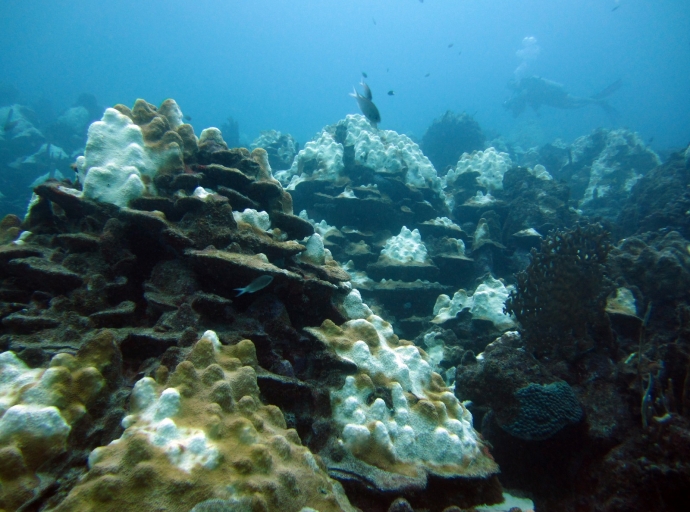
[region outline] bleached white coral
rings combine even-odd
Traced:
[[[463,289],[458,290],[451,299],[448,295],[442,294],[438,297],[433,310],[435,317],[431,322],[439,324],[456,317],[462,310],[469,309],[473,319],[490,320],[499,330],[507,330],[515,327],[515,322],[512,317],[504,313],[504,305],[513,287],[507,287],[499,280],[489,276],[475,290],[471,296]]]
[[[466,254],[466,247],[464,241],[460,239],[452,238],[448,238],[448,241],[454,245],[456,249],[458,255],[463,256],[467,255]]]
[[[305,262],[315,265],[323,265],[327,262],[332,260],[332,256],[330,250],[325,248],[323,239],[321,235],[316,232],[307,239],[305,244],[306,250],[299,254],[299,259]]]
[[[441,226],[454,227],[460,229],[462,229],[457,224],[447,217],[438,217],[434,219],[433,219],[427,222],[430,224]]]
[[[20,440],[20,446],[27,442],[36,443],[49,442],[55,451],[63,451],[71,427],[58,408],[67,406],[62,392],[65,376],[69,377],[69,373],[64,367],[56,366],[46,369],[31,369],[11,351],[0,353],[0,446],[12,441]]]
[[[254,209],[247,208],[243,212],[233,211],[233,216],[236,222],[243,222],[251,225],[259,229],[266,231],[271,228],[271,223],[268,212],[262,211],[258,211]]]
[[[374,390],[372,386],[362,385],[354,376],[347,376],[344,387],[330,394],[334,420],[340,425],[342,442],[356,455],[366,457],[372,453],[383,452],[394,460],[413,464],[450,465],[460,466],[481,455],[481,443],[472,426],[472,417],[448,388],[432,390],[432,382],[442,383],[440,376],[434,374],[431,367],[417,347],[410,344],[400,344],[389,323],[374,315],[366,319],[350,320],[339,329],[355,343],[336,343],[332,345],[340,357],[353,361],[360,371],[376,383],[385,378],[391,393],[391,403],[387,404],[381,397],[371,400]],[[315,335],[328,339],[320,329],[309,329]],[[424,411],[435,410],[434,420]],[[419,407],[419,401],[426,401],[428,408]],[[417,398],[412,403],[411,395]]]
[[[367,318],[373,314],[371,309],[363,302],[359,290],[353,289],[345,298],[343,301],[343,308],[348,318],[352,320],[355,319],[363,319]]]
[[[588,185],[580,204],[581,206],[597,197],[603,197],[615,191],[628,193],[639,179],[650,169],[661,163],[657,155],[647,147],[638,134],[624,129],[606,131],[605,146],[591,165]],[[573,145],[572,158],[576,161],[589,152],[595,143],[592,135],[578,138]]]
[[[160,392],[154,380],[149,377],[145,377],[137,382],[132,391],[132,406],[135,412],[122,419],[122,426],[126,429],[121,438],[113,441],[111,445],[118,444],[121,440],[136,434],[144,434],[152,445],[162,448],[171,462],[188,473],[197,464],[210,469],[216,467],[220,458],[219,451],[202,430],[178,426],[173,419],[180,411],[180,392],[174,388],[168,388]],[[93,467],[100,459],[104,449],[97,448],[89,455],[89,466]]]
[[[547,181],[553,180],[553,178],[544,166],[540,164],[536,164],[533,168],[528,168],[528,172],[534,176],[538,179],[542,180]]]
[[[384,248],[381,252],[381,255],[398,262],[402,264],[414,262],[421,263],[426,263],[429,259],[426,247],[422,241],[421,236],[417,228],[411,231],[407,227],[403,226],[399,235],[392,237],[387,240]]]
[[[309,177],[323,180],[336,181],[344,168],[343,159],[343,146],[335,141],[332,135],[323,130],[316,139],[309,142],[299,152],[288,170],[275,172],[274,177],[279,180],[286,189],[293,190],[304,178]]]
[[[0,353],[0,415],[4,414],[11,406],[19,400],[20,393],[27,385],[37,383],[43,370],[39,369],[31,369],[11,351]]]
[[[506,171],[510,169],[512,165],[512,161],[507,153],[499,152],[493,148],[489,148],[483,151],[476,151],[471,154],[465,153],[462,155],[455,168],[450,170],[444,179],[444,188],[451,188],[460,175],[469,172],[477,172],[480,174],[476,179],[477,184],[485,188],[490,192],[503,189],[503,177]]]
[[[289,170],[276,172],[275,176],[289,191],[306,179],[316,179],[337,182],[344,177],[345,167],[343,159],[344,146],[352,146],[354,150],[354,159],[359,165],[368,167],[378,174],[399,176],[406,184],[418,188],[428,188],[440,194],[442,183],[430,161],[422,152],[418,145],[405,135],[391,130],[377,130],[361,115],[348,115],[345,119],[333,125],[328,126],[313,140],[307,143],[298,154]],[[336,141],[336,133],[344,130],[345,134],[344,145]]]
[[[182,152],[178,144],[173,142],[165,149],[155,150],[145,145],[141,129],[128,117],[109,107],[100,121],[92,123],[88,131],[88,138],[84,154],[77,159],[79,179],[83,186],[83,197],[120,206],[126,206],[130,200],[140,197],[146,191],[154,193],[153,179],[158,170],[170,162],[181,159]]]
[[[146,436],[150,443],[162,449],[166,454],[171,463],[183,470],[189,472],[197,465],[210,469],[216,468],[221,459],[219,450],[201,429],[177,426],[174,418],[180,413],[181,403],[180,391],[173,387],[162,389],[151,377],[144,377],[135,384],[131,397],[131,413],[122,420],[122,425],[125,429],[122,437],[111,442],[110,446],[119,444],[125,439],[138,434]],[[88,458],[89,466],[92,467],[99,462],[107,451],[105,447],[100,447],[93,450]],[[201,338],[210,341],[216,351],[220,350],[221,344],[216,333],[209,330]]]
[[[306,220],[314,226],[315,232],[325,238],[329,235],[334,233],[338,231],[336,227],[330,225],[324,220],[317,222],[314,220],[309,218],[306,210],[301,210],[298,216],[303,219]]]
[[[208,127],[210,128],[203,129],[199,136],[198,143],[200,145],[207,144],[211,143],[228,149],[227,143],[224,141],[221,130],[215,127]]]
[[[404,173],[404,180],[406,184],[419,188],[428,188],[440,193],[442,183],[429,159],[422,152],[418,145],[405,135],[391,130],[376,130],[362,115],[348,115],[343,122],[347,128],[346,145],[354,146],[356,162],[377,172],[385,174],[395,174]]]

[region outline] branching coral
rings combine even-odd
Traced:
[[[516,289],[506,302],[505,312],[514,314],[521,324],[525,341],[529,349],[542,356],[555,350],[572,356],[594,341],[603,341],[606,322],[604,312],[608,287],[605,282],[604,263],[611,247],[608,233],[598,224],[585,226],[578,226],[572,230],[552,232],[543,242],[539,251],[532,249],[532,261],[526,270],[517,274]]]

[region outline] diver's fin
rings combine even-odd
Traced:
[[[596,102],[605,112],[609,118],[612,123],[617,123],[620,119],[620,115],[619,111],[612,106],[605,100],[601,100]]]
[[[622,84],[623,84],[622,79],[619,79],[598,93],[590,97],[595,100],[601,100],[611,95],[621,88]]]

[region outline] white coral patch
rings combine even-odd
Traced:
[[[389,238],[386,242],[385,246],[381,252],[381,254],[394,261],[404,264],[413,262],[422,263],[428,262],[429,259],[426,247],[422,241],[420,233],[417,229],[410,231],[407,227],[403,226],[399,235]]]

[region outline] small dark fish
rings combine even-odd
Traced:
[[[370,102],[373,98],[372,93],[368,85],[363,81],[361,81],[360,84],[361,85],[364,92],[363,96],[367,98]]]
[[[239,291],[237,297],[246,293],[254,293],[268,286],[273,280],[273,276],[269,275],[263,275],[253,280],[250,284],[243,288],[238,288],[234,290]]]
[[[387,67],[386,72],[389,72],[389,68],[388,69]]]
[[[186,115],[182,116],[184,117],[184,120],[189,121],[193,120],[191,119],[193,118],[189,115],[184,114]]]
[[[361,73],[364,78],[368,78],[368,76],[366,72],[362,71]]]
[[[647,144],[649,145],[654,142],[655,138],[654,136],[651,136],[649,139]]]
[[[430,76],[430,73],[427,73],[424,77],[426,78]]]
[[[372,17],[372,21],[375,26],[377,24],[375,18]]]
[[[459,50],[458,55],[462,55],[462,51],[460,51]]]
[[[355,98],[362,113],[373,126],[375,129],[381,120],[381,118],[378,109],[372,101],[368,98],[360,94],[355,90],[350,95]]]
[[[448,43],[448,48],[452,48],[454,45],[454,43],[450,43],[449,45]]]
[[[394,94],[395,94],[393,90],[389,90],[387,94],[390,96],[394,96]]]
[[[612,12],[618,10],[620,7],[620,5],[616,5],[611,11]]]

